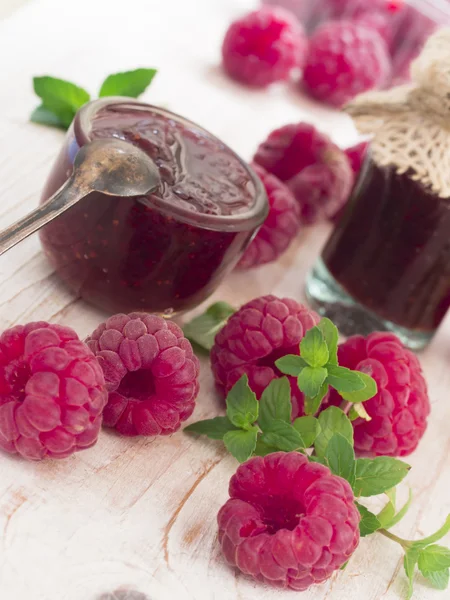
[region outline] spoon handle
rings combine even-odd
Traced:
[[[43,204],[19,220],[0,232],[0,256],[15,245],[35,232],[64,212],[86,195],[86,190],[81,188],[77,185],[73,185],[73,180],[71,177],[60,189]]]

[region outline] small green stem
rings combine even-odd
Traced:
[[[379,529],[378,532],[395,542],[401,545],[404,549],[406,552],[412,546],[413,542],[411,541],[406,540],[399,537],[389,531],[385,529]]]

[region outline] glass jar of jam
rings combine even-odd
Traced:
[[[236,264],[267,215],[268,205],[264,188],[256,175],[232,150],[202,128],[166,110],[124,98],[108,98],[94,101],[82,107],[76,116],[44,189],[42,203],[64,183],[72,171],[74,157],[82,145],[95,138],[116,137],[137,145],[147,153],[159,168],[161,186],[148,196],[131,199],[108,197],[98,193],[92,193],[41,231],[41,239],[45,252],[56,271],[72,290],[87,301],[109,312],[149,311],[169,316],[195,307],[209,296]]]
[[[420,349],[428,343],[450,307],[450,131],[446,124],[450,118],[450,77],[443,78],[441,74],[450,73],[450,52],[443,57],[440,52],[450,47],[450,30],[443,30],[431,38],[413,70],[415,86],[364,95],[347,108],[363,133],[375,132],[372,144],[372,154],[368,158],[347,209],[327,243],[319,260],[308,279],[307,292],[310,300],[319,310],[332,318],[345,334],[366,333],[376,330],[389,330],[395,333],[411,348]]]

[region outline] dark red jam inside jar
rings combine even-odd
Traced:
[[[45,187],[42,198],[42,203],[63,184],[72,171],[74,158],[80,146],[95,138],[116,137],[137,145],[148,154],[159,168],[162,184],[152,194],[134,199],[111,198],[98,193],[91,194],[42,230],[41,239],[45,252],[57,272],[73,291],[87,301],[109,312],[143,310],[169,315],[193,308],[209,296],[233,268],[267,215],[267,199],[261,182],[246,164],[230,149],[219,140],[198,126],[166,110],[122,98],[96,100],[84,106],[76,116]]]
[[[418,181],[412,179],[409,173],[398,174],[394,167],[379,167],[373,162],[369,162],[346,213],[325,247],[322,257],[323,263],[336,282],[358,303],[382,319],[412,332],[431,334],[437,328],[450,305],[450,199],[441,198]]]

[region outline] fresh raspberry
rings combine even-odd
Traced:
[[[128,315],[116,314],[98,327],[87,340],[87,344],[97,358],[103,370],[109,395],[107,404],[103,411],[104,425],[115,429],[123,435],[130,436],[143,435],[147,436],[168,435],[178,430],[182,422],[192,414],[199,388],[199,362],[192,349],[191,345],[177,325],[158,316],[142,313],[132,313]]]
[[[252,164],[253,168],[263,183],[267,193],[270,208],[268,217],[238,264],[238,268],[246,269],[273,262],[286,251],[292,241],[298,233],[300,226],[300,212],[298,204],[289,189],[279,180],[257,164]]]
[[[36,322],[6,330],[0,337],[0,448],[12,454],[18,454],[29,460],[40,460],[46,458],[64,458],[79,450],[90,447],[96,443],[102,420],[102,411],[107,399],[103,374],[95,358],[87,346],[80,341],[76,333],[70,328],[43,322]]]
[[[363,404],[372,421],[357,420],[353,423],[354,427],[355,450],[360,454],[372,456],[384,455],[389,456],[406,456],[415,450],[425,431],[430,408],[427,387],[418,359],[412,352],[405,348],[398,338],[390,333],[373,333],[366,337],[355,335],[339,346],[339,365],[363,372],[374,378],[379,389],[376,396]],[[337,405],[343,401],[333,389],[330,395],[330,403]]]
[[[348,482],[338,476],[332,475],[327,467],[309,462],[306,456],[296,452],[286,453],[279,452],[263,457],[256,457],[241,465],[230,481],[229,492],[230,498],[220,510],[218,516],[219,538],[225,558],[229,564],[255,579],[273,586],[302,591],[314,584],[325,581],[351,557],[359,542],[359,527],[360,515],[354,503],[354,495]]]
[[[372,88],[381,87],[387,83],[390,77],[391,65],[386,44],[378,32],[356,22],[343,20],[341,21],[331,21],[319,27],[310,40],[310,45],[306,64],[303,75],[303,82],[310,93],[317,99],[335,106],[340,107],[359,94]]]
[[[259,147],[254,160],[287,184],[299,204],[303,222],[310,224],[322,217],[334,215],[346,202],[354,182],[354,177],[346,154],[334,144],[329,137],[319,131],[313,125],[301,122],[296,124],[290,124],[273,131]]]
[[[361,142],[358,144],[348,148],[344,151],[349,161],[353,174],[353,182],[352,187],[353,189],[358,181],[360,172],[368,151],[369,146],[369,142]],[[339,209],[339,210],[329,217],[332,222],[338,222],[344,213],[346,206],[351,195],[349,192],[348,198]]]
[[[222,47],[223,66],[226,71],[233,79],[255,87],[264,87],[272,83],[288,79],[293,68],[303,66],[307,49],[307,38],[301,25],[291,13],[280,8],[263,7],[232,23],[227,32]]]
[[[274,362],[286,354],[299,354],[299,345],[307,330],[318,324],[320,318],[316,313],[292,299],[280,299],[272,295],[268,295],[253,300],[245,305],[230,318],[225,326],[217,335],[211,353],[211,364],[217,387],[222,394],[226,395],[233,386],[245,373],[248,377],[250,386],[259,398],[264,390],[271,381],[281,375]],[[299,413],[298,405],[303,406],[303,395],[298,388],[296,377],[289,377],[291,385],[293,409],[292,415],[294,419]]]

